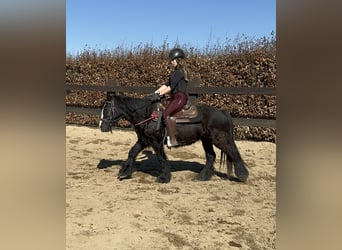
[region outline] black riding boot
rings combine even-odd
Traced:
[[[170,147],[174,147],[179,145],[175,136],[176,132],[176,120],[175,118],[171,118],[168,116],[167,118],[166,116],[165,122],[167,130],[167,135],[168,133],[167,140],[167,146]]]

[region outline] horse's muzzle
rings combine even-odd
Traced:
[[[99,127],[102,133],[103,132],[110,132],[108,131],[112,132],[112,127],[111,123],[101,120],[100,119]]]

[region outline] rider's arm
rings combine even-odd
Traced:
[[[165,84],[163,85],[158,89],[154,92],[157,93],[159,93],[159,95],[164,95],[170,92],[171,90],[170,86],[166,86]]]

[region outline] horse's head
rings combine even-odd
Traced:
[[[115,109],[115,94],[112,92],[108,92],[107,95],[106,101],[102,109],[101,114],[101,118],[99,124],[99,128],[100,128],[102,132],[107,132],[112,131],[112,127],[115,123],[121,116],[121,115],[117,113],[117,109]]]

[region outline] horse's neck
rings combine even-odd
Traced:
[[[133,124],[134,124],[141,121],[141,120],[146,119],[146,117],[150,115],[149,112],[149,111],[151,104],[149,101],[144,100],[136,98],[130,97],[126,97],[125,99],[127,111],[126,113],[128,114],[127,120]]]

